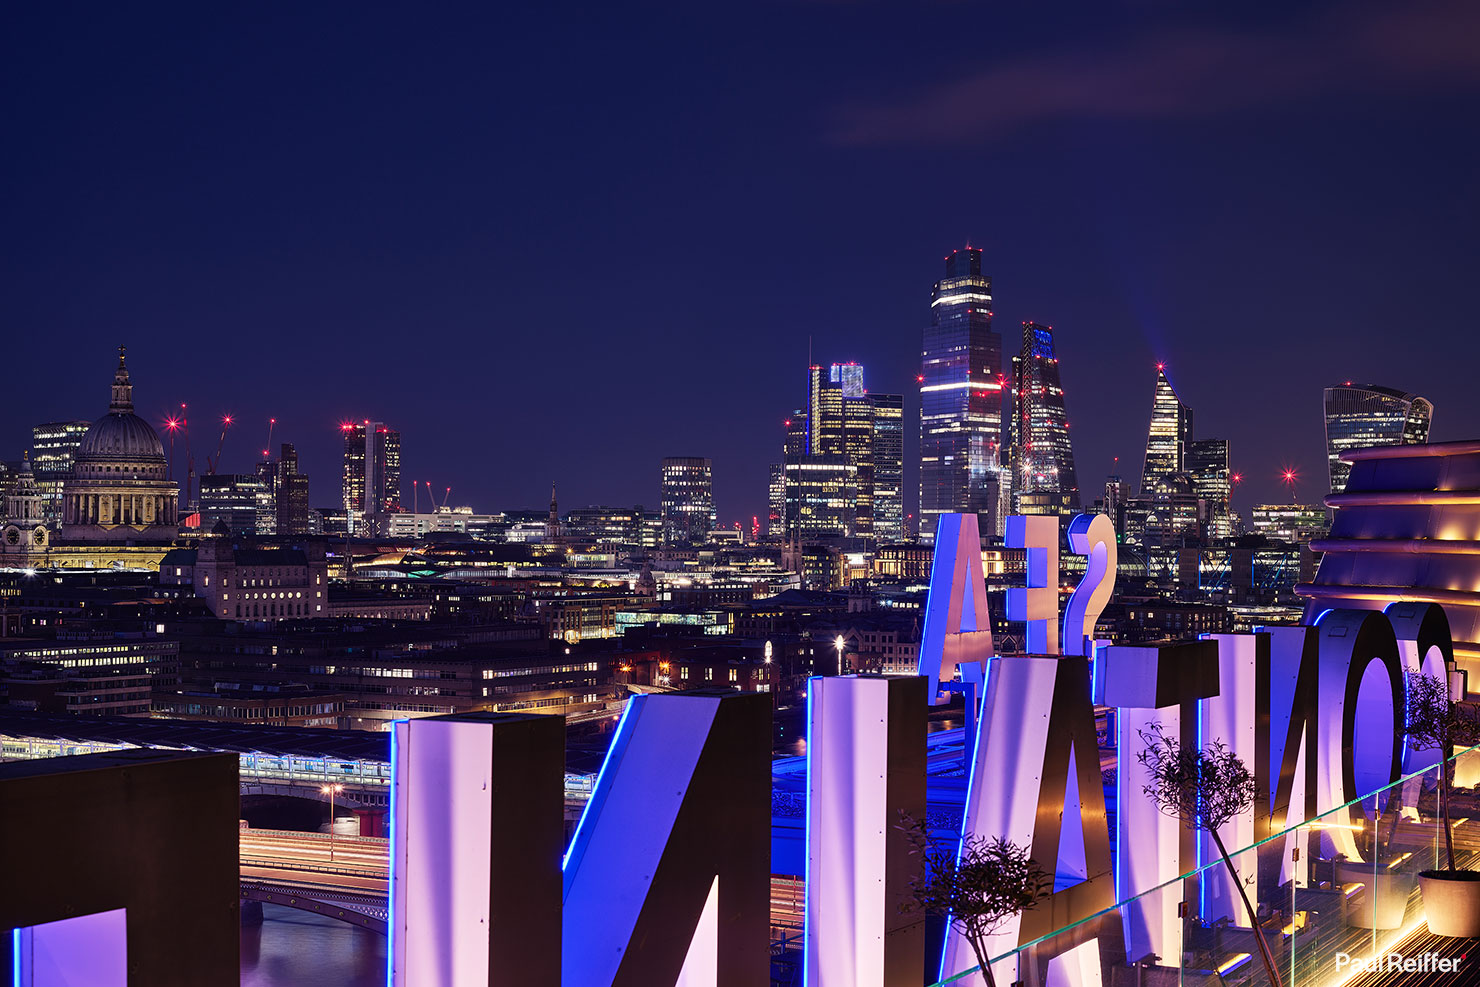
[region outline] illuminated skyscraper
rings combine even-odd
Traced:
[[[264,494],[270,497],[264,477],[260,474],[207,474],[199,477],[200,532],[212,534],[220,523],[231,536],[260,534],[259,523]]]
[[[1325,426],[1331,493],[1341,493],[1345,488],[1352,465],[1340,461],[1340,455],[1347,450],[1365,447],[1427,443],[1433,411],[1433,403],[1422,397],[1379,385],[1349,384],[1325,388],[1324,395]]]
[[[1013,436],[1015,505],[1021,513],[1048,514],[1074,513],[1079,508],[1079,491],[1052,327],[1024,321],[1021,352],[1014,362],[1014,395],[1016,407]]]
[[[1233,519],[1230,511],[1231,481],[1227,439],[1205,439],[1191,442],[1185,456],[1185,468],[1191,479],[1194,492],[1203,506],[1205,528],[1208,538],[1226,538],[1233,535]]]
[[[1186,448],[1192,442],[1193,418],[1191,409],[1182,403],[1167,377],[1163,363],[1158,365],[1153,407],[1141,483],[1142,496],[1150,495],[1158,480],[1185,471]]]
[[[783,464],[779,467],[782,487],[772,512],[782,515],[783,536],[810,539],[855,537],[899,540],[903,534],[902,483],[902,396],[869,394],[864,385],[864,367],[856,363],[835,363],[829,367],[813,366],[808,369],[808,396],[805,427],[799,427],[795,416],[788,420]],[[885,532],[876,532],[880,497],[883,501]]]
[[[660,514],[662,519],[664,543],[668,545],[702,545],[708,541],[717,521],[713,500],[711,459],[698,457],[666,457],[661,462],[660,487]]]
[[[42,498],[43,517],[48,525],[55,527],[60,522],[62,510],[62,484],[71,471],[74,455],[91,425],[88,421],[62,421],[33,426],[31,465],[38,492]]]
[[[873,535],[880,544],[900,543],[906,540],[903,494],[903,394],[875,394],[867,396],[873,408]]]
[[[981,249],[967,247],[945,257],[946,276],[934,284],[931,297],[932,319],[923,334],[921,374],[920,533],[924,540],[933,542],[937,521],[942,512],[975,512],[982,516],[982,531],[996,531],[999,465],[1002,441],[1002,344],[1000,335],[992,329],[991,278],[982,274]]]
[[[400,510],[400,433],[380,423],[367,420],[360,424],[345,423],[340,426],[344,439],[343,468],[343,496],[345,508],[352,518],[357,516],[371,518]]]

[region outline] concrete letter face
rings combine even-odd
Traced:
[[[954,680],[957,665],[987,661],[994,653],[990,616],[987,599],[977,515],[969,514],[944,514],[939,517],[920,653],[919,674],[927,678],[929,700],[933,705],[939,701],[939,682]]]
[[[1014,587],[1007,590],[1007,619],[1027,622],[1026,641],[1029,654],[1056,655],[1060,652],[1058,637],[1059,630],[1058,591],[1059,564],[1058,559],[1059,532],[1057,518],[1049,516],[1012,516],[1007,519],[1005,538],[1007,547],[1026,549],[1027,586],[1023,588]]]
[[[565,861],[562,981],[568,987],[646,987],[681,983],[686,987],[769,987],[771,704],[766,694],[697,689],[690,692],[632,697]]]
[[[988,839],[1002,837],[1031,848],[1031,856],[1056,877],[1054,895],[1003,927],[988,944],[994,956],[1109,908],[1116,900],[1087,662],[1082,656],[994,658],[974,748],[962,832]],[[1054,937],[1035,958],[1046,963],[1054,953],[1108,935],[1119,946],[1119,920],[1093,924],[1074,937]],[[976,965],[970,947],[958,933],[947,932],[942,975],[949,976]],[[959,983],[973,987],[984,981],[976,975]],[[999,978],[1019,979],[1012,970],[996,972]],[[1001,779],[1015,779],[1005,789]]]
[[[807,824],[805,983],[813,987],[918,987],[924,963],[924,919],[919,913],[905,914],[900,908],[919,865],[899,827],[902,813],[923,821],[926,813],[925,763],[926,683],[924,678],[863,678],[848,676],[809,679],[807,754]]]
[[[1068,533],[1069,546],[1073,553],[1087,558],[1086,573],[1067,604],[1064,615],[1063,647],[1066,654],[1088,655],[1096,622],[1111,598],[1116,580],[1118,557],[1118,547],[1112,522],[1103,515],[1080,514],[1071,522]]]
[[[519,714],[469,713],[396,722],[393,727],[392,782],[393,787],[390,958],[392,987],[461,987],[512,984],[558,987],[560,980],[560,866],[563,841],[564,724],[562,718]]]

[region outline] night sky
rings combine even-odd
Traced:
[[[1235,507],[1281,497],[1280,467],[1298,467],[1302,501],[1324,492],[1321,387],[1352,378],[1416,390],[1435,400],[1435,439],[1480,437],[1474,278],[1480,267],[1480,6],[1472,3],[819,3],[473,4],[460,10],[365,5],[236,7],[25,4],[9,8],[0,38],[4,149],[0,157],[0,330],[6,367],[0,458],[17,459],[35,422],[104,414],[116,345],[127,343],[140,412],[155,421],[189,401],[197,461],[215,447],[220,413],[236,415],[222,471],[249,471],[276,415],[275,440],[297,443],[317,506],[339,501],[339,420],[375,417],[402,430],[404,479],[425,479],[479,510],[544,505],[554,479],[563,505],[656,503],[660,457],[712,456],[721,521],[765,513],[766,464],[779,458],[783,417],[803,400],[809,337],[816,360],[865,362],[870,390],[907,393],[907,460],[913,458],[920,336],[943,255],[969,241],[983,250],[1008,351],[1028,317],[1055,326],[1081,485],[1090,501],[1118,454],[1128,481],[1138,477],[1158,358],[1195,412],[1198,437],[1227,437],[1245,482]]]

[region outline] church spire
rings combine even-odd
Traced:
[[[111,391],[110,413],[121,414],[131,414],[134,410],[132,398],[132,391],[125,360],[126,346],[119,345],[119,363],[115,373]]]

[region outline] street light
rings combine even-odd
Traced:
[[[330,863],[334,862],[334,796],[342,792],[345,787],[341,784],[327,784],[321,787],[321,793],[328,795],[328,810],[330,857]]]
[[[842,635],[838,635],[835,640],[834,644],[837,651],[838,663],[837,667],[839,676],[843,674],[843,655],[846,643],[845,639]]]

